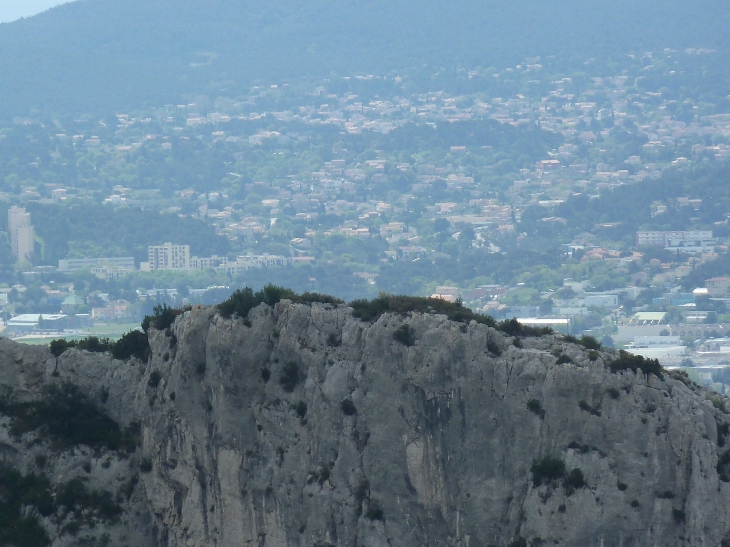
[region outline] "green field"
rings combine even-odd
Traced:
[[[54,335],[52,336],[34,337],[30,336],[16,339],[14,340],[20,343],[32,345],[48,345],[51,340],[62,338],[68,340],[77,340],[91,336],[95,336],[101,338],[108,338],[112,340],[116,340],[120,338],[129,331],[136,329],[139,325],[138,323],[133,323],[129,324],[113,324],[85,329],[82,334],[78,334],[63,336]]]

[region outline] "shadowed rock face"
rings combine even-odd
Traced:
[[[92,395],[108,389],[105,411],[122,424],[142,421],[142,445],[126,464],[93,471],[94,481],[110,490],[136,471],[135,462],[149,460],[119,524],[104,526],[115,539],[127,534],[129,545],[182,547],[297,546],[505,546],[524,537],[528,545],[606,546],[719,546],[730,529],[730,484],[719,479],[718,460],[730,446],[724,446],[730,402],[694,385],[681,376],[664,373],[664,379],[630,372],[613,374],[605,366],[616,354],[603,350],[593,362],[583,347],[565,342],[560,335],[522,339],[522,349],[498,331],[479,324],[462,325],[434,315],[384,316],[372,325],[358,321],[343,307],[293,305],[285,300],[272,308],[263,305],[249,313],[250,328],[239,319],[223,320],[211,307],[197,307],[178,318],[170,333],[152,331],[150,363],[112,361],[108,356],[68,351],[56,361],[45,349],[0,342],[0,369],[13,397],[35,398],[44,383],[70,380]],[[32,451],[2,428],[0,454],[29,471]],[[405,321],[413,329],[417,343],[407,348],[392,336]],[[48,453],[52,470],[71,469],[75,456]],[[148,380],[155,370],[162,377],[158,385]],[[567,355],[572,362],[556,365],[558,355]],[[74,545],[70,538],[61,535],[58,545]]]

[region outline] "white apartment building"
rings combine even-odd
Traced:
[[[98,278],[106,281],[117,280],[121,279],[133,271],[133,269],[116,266],[107,264],[98,266],[91,269],[92,274]]]
[[[618,308],[618,295],[612,294],[586,294],[584,301],[584,306],[587,307],[612,308]]]
[[[717,242],[713,237],[713,232],[708,230],[696,230],[694,231],[643,231],[637,232],[637,246],[655,246],[674,251],[699,252],[711,252]]]
[[[107,265],[130,270],[135,270],[135,261],[134,257],[105,257],[103,258],[64,259],[59,260],[59,271],[66,272],[72,272],[87,268],[103,267]]]
[[[253,268],[266,268],[279,266],[283,266],[291,262],[290,258],[277,255],[271,255],[266,254],[262,255],[252,255],[238,256],[235,262],[227,262],[216,269],[224,271],[228,274],[233,275],[239,275]]]
[[[227,265],[228,261],[227,257],[220,257],[216,255],[210,257],[202,257],[192,256],[190,264],[191,269],[196,270],[203,270],[211,268],[215,269]]]
[[[34,253],[34,231],[31,222],[31,215],[23,209],[13,205],[8,212],[8,227],[13,255],[17,261],[31,261]]]
[[[189,245],[174,245],[169,242],[163,245],[148,247],[149,262],[142,262],[139,267],[142,271],[161,270],[203,270],[211,268],[232,275],[239,275],[253,268],[264,268],[284,266],[292,262],[292,259],[284,256],[266,254],[238,256],[235,261],[229,261],[227,257],[214,256],[210,257],[190,257]]]
[[[148,247],[148,268],[151,270],[187,270],[191,269],[190,245],[176,245],[168,242],[162,245]]]

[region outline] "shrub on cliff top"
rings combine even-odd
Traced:
[[[113,345],[112,354],[115,359],[126,360],[132,357],[136,357],[141,360],[145,361],[148,359],[150,352],[149,340],[147,334],[137,330],[133,330],[126,334]]]
[[[552,329],[548,327],[543,327],[541,328],[528,326],[521,323],[515,318],[502,321],[496,325],[496,328],[509,336],[518,337],[518,336],[529,337],[537,337],[553,333]]]
[[[567,342],[573,343],[575,344],[584,346],[587,350],[599,350],[602,348],[602,344],[595,337],[587,335],[583,335],[580,339],[572,335],[566,335],[562,338]]]
[[[337,305],[344,302],[334,297],[317,293],[307,292],[300,295],[289,289],[269,284],[260,291],[255,292],[249,287],[235,291],[230,298],[217,306],[222,317],[229,318],[235,315],[246,319],[250,310],[263,303],[273,306],[282,300],[287,299],[297,303],[302,303],[306,304],[317,303]]]
[[[644,374],[652,373],[663,380],[663,370],[658,360],[645,358],[639,355],[633,355],[623,350],[621,350],[617,359],[609,363],[608,365],[612,372],[617,372],[623,370],[631,370],[636,373],[638,369],[642,370]]]
[[[369,322],[377,321],[383,314],[390,313],[405,315],[410,312],[427,313],[433,313],[445,315],[451,320],[468,324],[471,320],[494,327],[496,323],[491,317],[475,313],[470,309],[465,307],[459,302],[453,303],[437,298],[415,297],[399,295],[399,296],[382,293],[373,300],[360,299],[349,303],[353,310],[353,315],[361,320]]]
[[[146,333],[135,330],[126,334],[120,339],[115,342],[110,341],[108,338],[100,339],[96,337],[91,337],[77,341],[75,340],[68,341],[63,339],[53,340],[50,344],[50,348],[51,352],[54,356],[58,357],[68,350],[74,348],[87,351],[103,353],[108,351],[116,359],[123,360],[127,360],[135,356],[141,360],[147,360],[150,350],[149,341]]]
[[[177,317],[187,311],[191,309],[190,307],[174,308],[167,306],[167,304],[160,305],[156,305],[153,309],[153,315],[145,317],[141,325],[144,332],[147,333],[151,325],[157,330],[164,330],[170,328]]]
[[[88,351],[101,353],[111,351],[113,344],[109,338],[100,338],[92,336],[84,339],[66,341],[68,340],[60,339],[51,341],[50,346],[51,351],[54,356],[58,357],[68,349],[75,348]]]

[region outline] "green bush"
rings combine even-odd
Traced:
[[[572,495],[573,492],[578,489],[586,486],[584,476],[581,470],[576,468],[569,472],[563,481],[563,486],[566,492],[566,495]]]
[[[298,365],[294,362],[289,362],[282,367],[282,371],[279,382],[287,393],[292,393],[300,381],[300,373]]]
[[[586,454],[590,452],[590,447],[589,445],[584,443],[582,444],[576,441],[572,441],[568,446],[569,449],[577,450],[578,451],[582,454]]]
[[[108,338],[98,338],[93,336],[77,341],[76,343],[76,347],[81,350],[98,353],[110,352],[113,346],[113,342]],[[73,342],[69,342],[69,346],[75,343]]]
[[[378,503],[374,501],[371,501],[367,510],[366,515],[367,518],[372,521],[384,521],[384,513],[382,509]]]
[[[584,400],[580,400],[579,405],[580,409],[593,415],[597,416],[601,416],[601,411],[599,407],[594,407]]]
[[[264,296],[261,292],[254,294],[252,289],[247,287],[241,290],[236,290],[228,299],[217,306],[221,316],[228,318],[237,315],[242,318],[246,318],[250,310],[261,304],[264,300]]]
[[[294,295],[293,301],[299,303],[312,304],[312,303],[329,304],[335,306],[346,303],[342,300],[333,296],[312,292],[306,292],[300,295]]]
[[[65,352],[68,348],[68,342],[64,339],[58,339],[50,341],[50,350],[52,354],[56,357],[58,357]]]
[[[31,514],[24,514],[24,507],[33,506],[41,516],[50,516],[53,511],[53,498],[50,489],[50,483],[46,477],[41,475],[29,474],[24,476],[15,469],[4,466],[0,468],[0,546],[45,547],[50,544],[50,540],[37,518]]]
[[[616,372],[624,370],[631,370],[636,373],[638,369],[642,370],[644,374],[652,373],[663,380],[663,370],[658,360],[654,359],[646,359],[639,355],[633,355],[623,350],[620,350],[619,357],[608,365],[612,372]]]
[[[560,459],[549,456],[545,456],[539,460],[536,460],[531,467],[533,485],[537,487],[543,484],[562,479],[565,477],[566,471],[564,462]]]
[[[556,362],[557,365],[564,364],[568,364],[573,363],[573,360],[568,356],[564,354],[561,354],[558,358]]]
[[[75,520],[72,520],[64,526],[61,530],[61,535],[68,534],[75,537],[81,529],[81,523]]]
[[[407,324],[403,324],[393,333],[393,338],[397,341],[408,347],[415,345],[416,340],[415,335],[415,331]]]
[[[345,415],[351,416],[357,413],[357,410],[352,400],[346,397],[341,403],[341,409]]]
[[[539,400],[532,398],[527,403],[527,409],[542,418],[545,416],[545,412],[541,405]]]
[[[57,448],[67,448],[79,445],[85,445],[95,448],[106,448],[111,450],[132,451],[136,448],[137,439],[131,431],[122,431],[116,422],[98,410],[78,387],[69,383],[65,383],[60,386],[52,385],[45,388],[41,401],[3,405],[2,411],[11,417],[11,433],[17,437],[32,431],[40,430],[42,434],[48,436]]]
[[[501,356],[502,352],[499,346],[496,342],[490,340],[490,341],[487,342],[487,350],[494,355],[498,357]]]
[[[497,329],[512,337],[516,337],[520,336],[525,337],[537,337],[550,334],[554,332],[551,328],[547,327],[542,328],[530,327],[519,322],[515,317],[511,319],[502,321],[495,325]]]
[[[93,519],[115,522],[122,513],[122,509],[113,499],[111,494],[107,491],[89,491],[85,484],[85,479],[75,478],[57,488],[55,500],[56,507],[63,507],[67,513],[73,510],[77,521],[82,514],[85,521],[89,522]]]
[[[76,349],[99,353],[110,352],[115,359],[123,360],[127,360],[134,356],[142,360],[147,360],[150,350],[149,343],[146,333],[135,330],[126,334],[116,342],[113,342],[107,338],[90,337],[76,341],[76,340],[69,341],[61,339],[51,341],[50,346],[51,353],[55,356],[58,357],[69,349]]]
[[[162,374],[158,371],[156,370],[151,373],[149,378],[148,381],[148,386],[154,389],[156,389],[159,385],[162,379]]]
[[[602,348],[602,344],[595,338],[591,336],[587,335],[583,335],[577,343],[583,346],[587,349],[597,351]]]
[[[319,303],[336,305],[344,303],[343,301],[331,296],[308,292],[300,295],[289,289],[269,284],[260,291],[254,293],[252,289],[247,287],[236,291],[228,299],[217,306],[221,316],[229,318],[235,315],[246,319],[250,310],[263,303],[273,306],[282,300],[287,299],[297,303],[302,303],[306,304]]]
[[[597,351],[602,348],[602,344],[595,337],[587,335],[583,335],[580,339],[572,335],[564,335],[563,339],[567,342],[583,346],[587,349]]]
[[[294,407],[295,410],[298,416],[303,419],[307,414],[308,408],[308,407],[307,403],[303,401],[299,401]]]
[[[101,353],[111,351],[114,344],[107,338],[99,338],[94,336],[78,340],[73,340],[69,341],[61,339],[51,341],[50,345],[50,349],[53,355],[57,357],[64,353],[68,349],[74,348],[87,351]]]
[[[309,476],[306,483],[318,482],[321,486],[329,479],[331,475],[331,471],[334,466],[333,462],[323,465],[323,466],[315,470],[311,471]]]
[[[33,473],[24,476],[17,470],[3,465],[0,469],[0,490],[2,494],[2,503],[14,505],[18,504],[35,506],[41,516],[47,516],[52,515],[54,501],[50,491],[50,481],[43,475],[37,475]]]
[[[191,309],[191,307],[179,308],[173,308],[165,304],[154,306],[152,316],[145,316],[141,326],[144,332],[147,333],[150,327],[154,327],[157,330],[161,331],[170,328],[174,323],[178,316]]]
[[[415,297],[399,295],[399,296],[381,293],[378,297],[372,300],[361,299],[350,302],[349,306],[353,309],[353,315],[357,318],[367,322],[377,321],[384,313],[391,313],[401,315],[405,315],[410,312],[443,314],[447,316],[450,320],[467,324],[472,320],[494,327],[496,323],[491,317],[475,313],[468,308],[462,306],[460,302],[452,303],[437,298]]]
[[[533,485],[537,488],[543,484],[552,484],[558,481],[562,481],[562,485],[565,490],[566,495],[570,496],[577,489],[585,487],[586,485],[582,471],[576,468],[569,473],[567,473],[564,462],[560,459],[545,455],[542,459],[534,461],[531,468]]]
[[[730,482],[730,451],[728,451],[719,457],[717,467],[717,472],[721,481],[725,482]]]
[[[728,435],[730,435],[730,424],[725,423],[723,424],[716,424],[718,444],[719,447],[724,447],[726,443]]]
[[[133,494],[136,487],[139,481],[139,476],[135,474],[129,480],[124,482],[120,489],[118,493],[118,499],[121,501],[125,500],[129,501],[129,500]]]
[[[147,361],[151,351],[147,334],[138,330],[133,330],[126,334],[114,344],[112,351],[112,355],[115,359],[126,360],[135,357],[143,361]]]
[[[93,526],[98,521],[116,522],[123,510],[114,500],[108,491],[89,491],[83,479],[77,478],[59,485],[53,493],[48,479],[42,475],[29,474],[24,476],[16,470],[3,465],[0,469],[0,546],[46,547],[50,544],[50,540],[35,514],[25,508],[32,507],[40,516],[47,517],[51,516],[56,522],[73,510],[74,519],[65,527],[65,531],[74,534],[79,531],[82,524]]]

